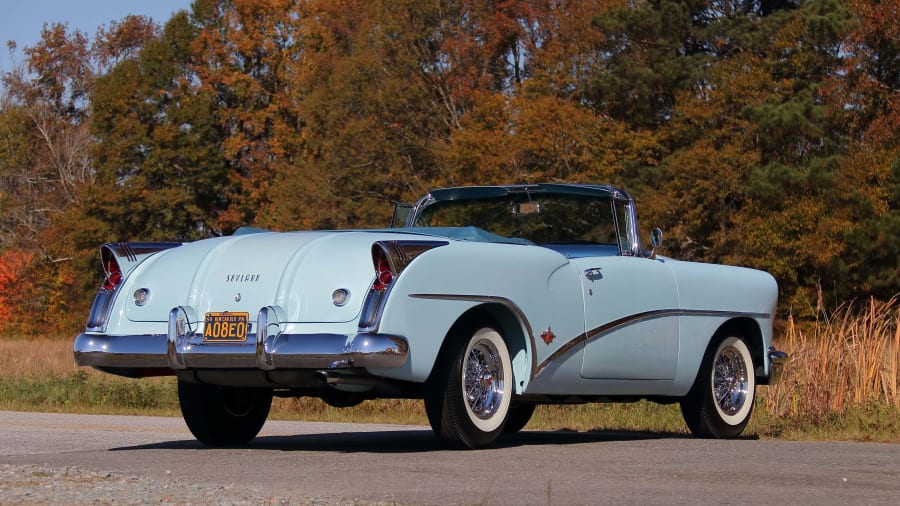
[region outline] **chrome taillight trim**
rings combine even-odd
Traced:
[[[174,242],[118,242],[114,243],[108,243],[102,246],[109,249],[119,261],[124,273],[147,256],[168,249],[174,248],[182,245],[182,243]]]
[[[371,288],[364,302],[359,324],[360,332],[373,332],[377,330],[392,284],[386,288],[382,289]]]
[[[97,293],[93,301],[86,326],[86,332],[105,332],[112,308],[114,304],[119,286],[113,289],[101,288]]]
[[[450,241],[409,240],[411,241],[376,241],[372,247],[372,256],[377,271],[377,257],[383,255],[389,263],[394,279],[389,285],[378,288],[376,284],[378,280],[373,281],[363,305],[359,323],[359,332],[377,332],[389,295],[399,276],[413,260],[423,253],[435,248],[448,245]]]

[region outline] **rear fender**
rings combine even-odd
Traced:
[[[498,298],[495,302],[486,303],[473,307],[461,315],[448,332],[444,339],[437,357],[432,368],[429,378],[433,375],[439,363],[446,363],[449,353],[454,353],[462,340],[470,336],[465,333],[459,334],[464,329],[470,330],[480,326],[491,326],[501,333],[507,345],[512,362],[513,374],[515,380],[514,389],[517,394],[521,394],[527,386],[533,366],[531,359],[532,355],[530,339],[533,333],[527,320],[519,308],[509,301]]]
[[[128,243],[124,242],[103,244],[100,249],[100,256],[105,278],[94,299],[86,327],[86,332],[105,332],[109,317],[118,292],[125,278],[142,262],[147,258],[160,251],[173,248],[181,245],[181,243],[169,242],[161,242],[157,243],[145,242]]]

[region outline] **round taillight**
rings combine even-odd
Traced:
[[[113,290],[123,281],[123,275],[120,266],[114,255],[108,250],[104,248],[101,254],[101,258],[105,275],[106,276],[102,285],[102,288],[106,290]]]
[[[121,272],[117,271],[111,271],[108,275],[102,287],[108,290],[112,290],[120,284],[122,280],[122,276]]]
[[[375,281],[373,284],[373,288],[377,290],[385,290],[389,284],[394,280],[394,273],[392,272],[390,264],[386,257],[382,255],[375,260],[376,270],[376,276]]]

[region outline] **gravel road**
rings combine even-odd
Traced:
[[[245,447],[210,449],[195,442],[179,418],[109,416],[0,412],[0,504],[497,504],[815,504],[895,504],[900,494],[900,445],[739,440],[717,441],[643,433],[587,433],[527,431],[501,440],[495,449],[454,453],[440,448],[426,427],[269,421],[255,441]]]
[[[103,504],[254,505],[258,504],[339,505],[373,506],[398,503],[331,496],[274,495],[265,487],[226,480],[198,480],[176,474],[165,468],[165,458],[155,461],[161,469],[161,478],[153,473],[132,473],[113,470],[116,458],[97,464],[82,452],[93,454],[120,449],[115,446],[190,440],[192,436],[180,418],[132,416],[82,415],[0,411],[0,461],[44,462],[48,461],[56,463],[0,464],[0,505],[49,504]],[[334,425],[269,421],[260,435],[296,434],[317,433]],[[347,425],[353,428],[369,428],[376,431],[395,426],[364,425]],[[56,462],[86,463],[86,465],[60,465]],[[199,444],[188,441],[188,446],[201,448]]]
[[[0,464],[0,504],[207,504],[211,503],[228,504],[292,504],[288,497],[268,497],[256,490],[248,490],[231,485],[217,486],[205,486],[178,479],[161,486],[157,480],[139,476],[112,472],[91,470],[77,466],[23,465]]]

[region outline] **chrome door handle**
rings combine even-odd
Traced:
[[[594,267],[596,268],[591,268],[585,269],[584,274],[587,279],[591,280],[602,279],[602,275],[601,268]]]

